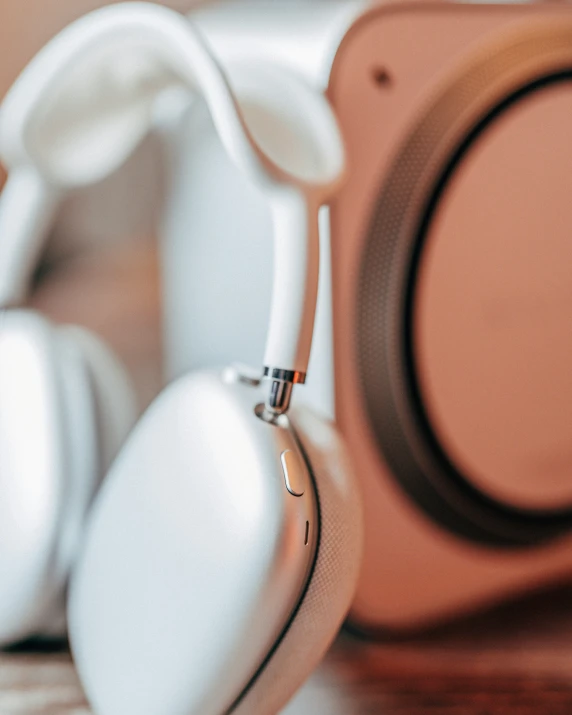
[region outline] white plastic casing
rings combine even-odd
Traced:
[[[313,482],[295,434],[289,426],[274,426],[256,417],[253,406],[264,397],[260,390],[207,372],[176,380],[152,405],[132,434],[106,480],[93,511],[71,589],[70,638],[80,676],[96,712],[108,715],[153,715],[161,710],[177,715],[217,715],[228,712],[274,715],[315,667],[336,632],[350,602],[358,570],[361,541],[359,498],[345,458],[330,427],[308,414],[301,414],[299,437],[315,471]],[[296,498],[287,489],[280,458],[288,448],[302,467],[297,479],[305,494]]]

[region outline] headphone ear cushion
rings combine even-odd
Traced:
[[[320,662],[337,634],[350,607],[355,591],[361,560],[363,536],[363,523],[359,488],[342,441],[334,426],[306,407],[292,409],[292,422],[310,465],[317,489],[320,511],[320,533],[317,558],[306,592],[286,632],[254,682],[233,711],[231,715],[273,715],[280,711]]]
[[[31,311],[11,310],[0,315],[0,542],[0,645],[42,633],[62,633],[64,592],[77,536],[74,524],[84,516],[87,502],[93,492],[95,477],[94,429],[92,396],[83,360],[72,344],[58,340],[58,332],[45,318]]]
[[[118,360],[105,343],[83,327],[69,326],[54,328],[37,315],[36,320],[44,322],[49,329],[53,359],[53,374],[51,378],[56,394],[61,442],[64,449],[61,474],[57,480],[59,485],[57,526],[53,540],[53,562],[50,566],[50,582],[54,590],[48,589],[46,579],[44,589],[56,595],[38,612],[39,618],[34,634],[61,636],[66,632],[66,587],[81,542],[89,507],[98,488],[112,461],[135,421],[135,398],[128,375]]]
[[[118,362],[97,338],[81,328],[58,329],[39,314],[24,310],[10,310],[0,314],[0,496],[0,646],[35,635],[62,635],[65,631],[65,593],[68,576],[75,559],[88,508],[106,467],[132,424],[135,412],[133,394],[127,377]]]
[[[78,326],[66,326],[59,329],[60,336],[65,340],[72,340],[78,347],[83,357],[93,393],[99,462],[99,475],[103,478],[133,426],[137,416],[137,401],[131,379],[122,363],[112,350],[98,337],[88,330]]]

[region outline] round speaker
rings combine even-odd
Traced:
[[[572,118],[572,26],[543,22],[497,39],[436,89],[410,127],[379,192],[363,254],[358,302],[357,335],[363,393],[370,422],[381,450],[402,487],[435,520],[460,536],[497,546],[529,546],[555,537],[572,528],[572,382],[568,368],[572,355],[572,333],[567,320],[572,302],[572,147],[567,126]]]

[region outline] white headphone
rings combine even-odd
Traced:
[[[358,493],[335,428],[304,408],[288,411],[294,384],[304,382],[311,346],[318,277],[318,209],[335,187],[343,167],[343,147],[328,101],[290,74],[234,67],[231,77],[239,102],[195,29],[178,13],[146,3],[128,3],[93,12],[65,29],[30,63],[7,96],[0,111],[0,151],[10,172],[0,203],[0,307],[19,303],[62,195],[71,188],[101,179],[121,164],[147,132],[162,91],[174,85],[203,96],[223,146],[239,168],[267,196],[274,227],[274,287],[264,367],[257,377],[237,369],[192,374],[170,385],[148,409],[127,440],[99,490],[87,524],[85,515],[100,478],[133,420],[128,381],[106,349],[85,331],[54,328],[42,317],[19,309],[6,310],[0,317],[0,549],[0,643],[52,630],[69,571],[73,568],[69,613],[69,634],[78,669],[90,700],[99,715],[207,715],[276,713],[316,665],[340,626],[353,594],[361,549],[361,516]]]

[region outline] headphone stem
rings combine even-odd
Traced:
[[[271,413],[275,415],[280,415],[286,413],[290,405],[294,384],[303,384],[306,379],[306,373],[276,368],[265,367],[264,372],[264,376],[270,380],[270,388],[265,407]]]

